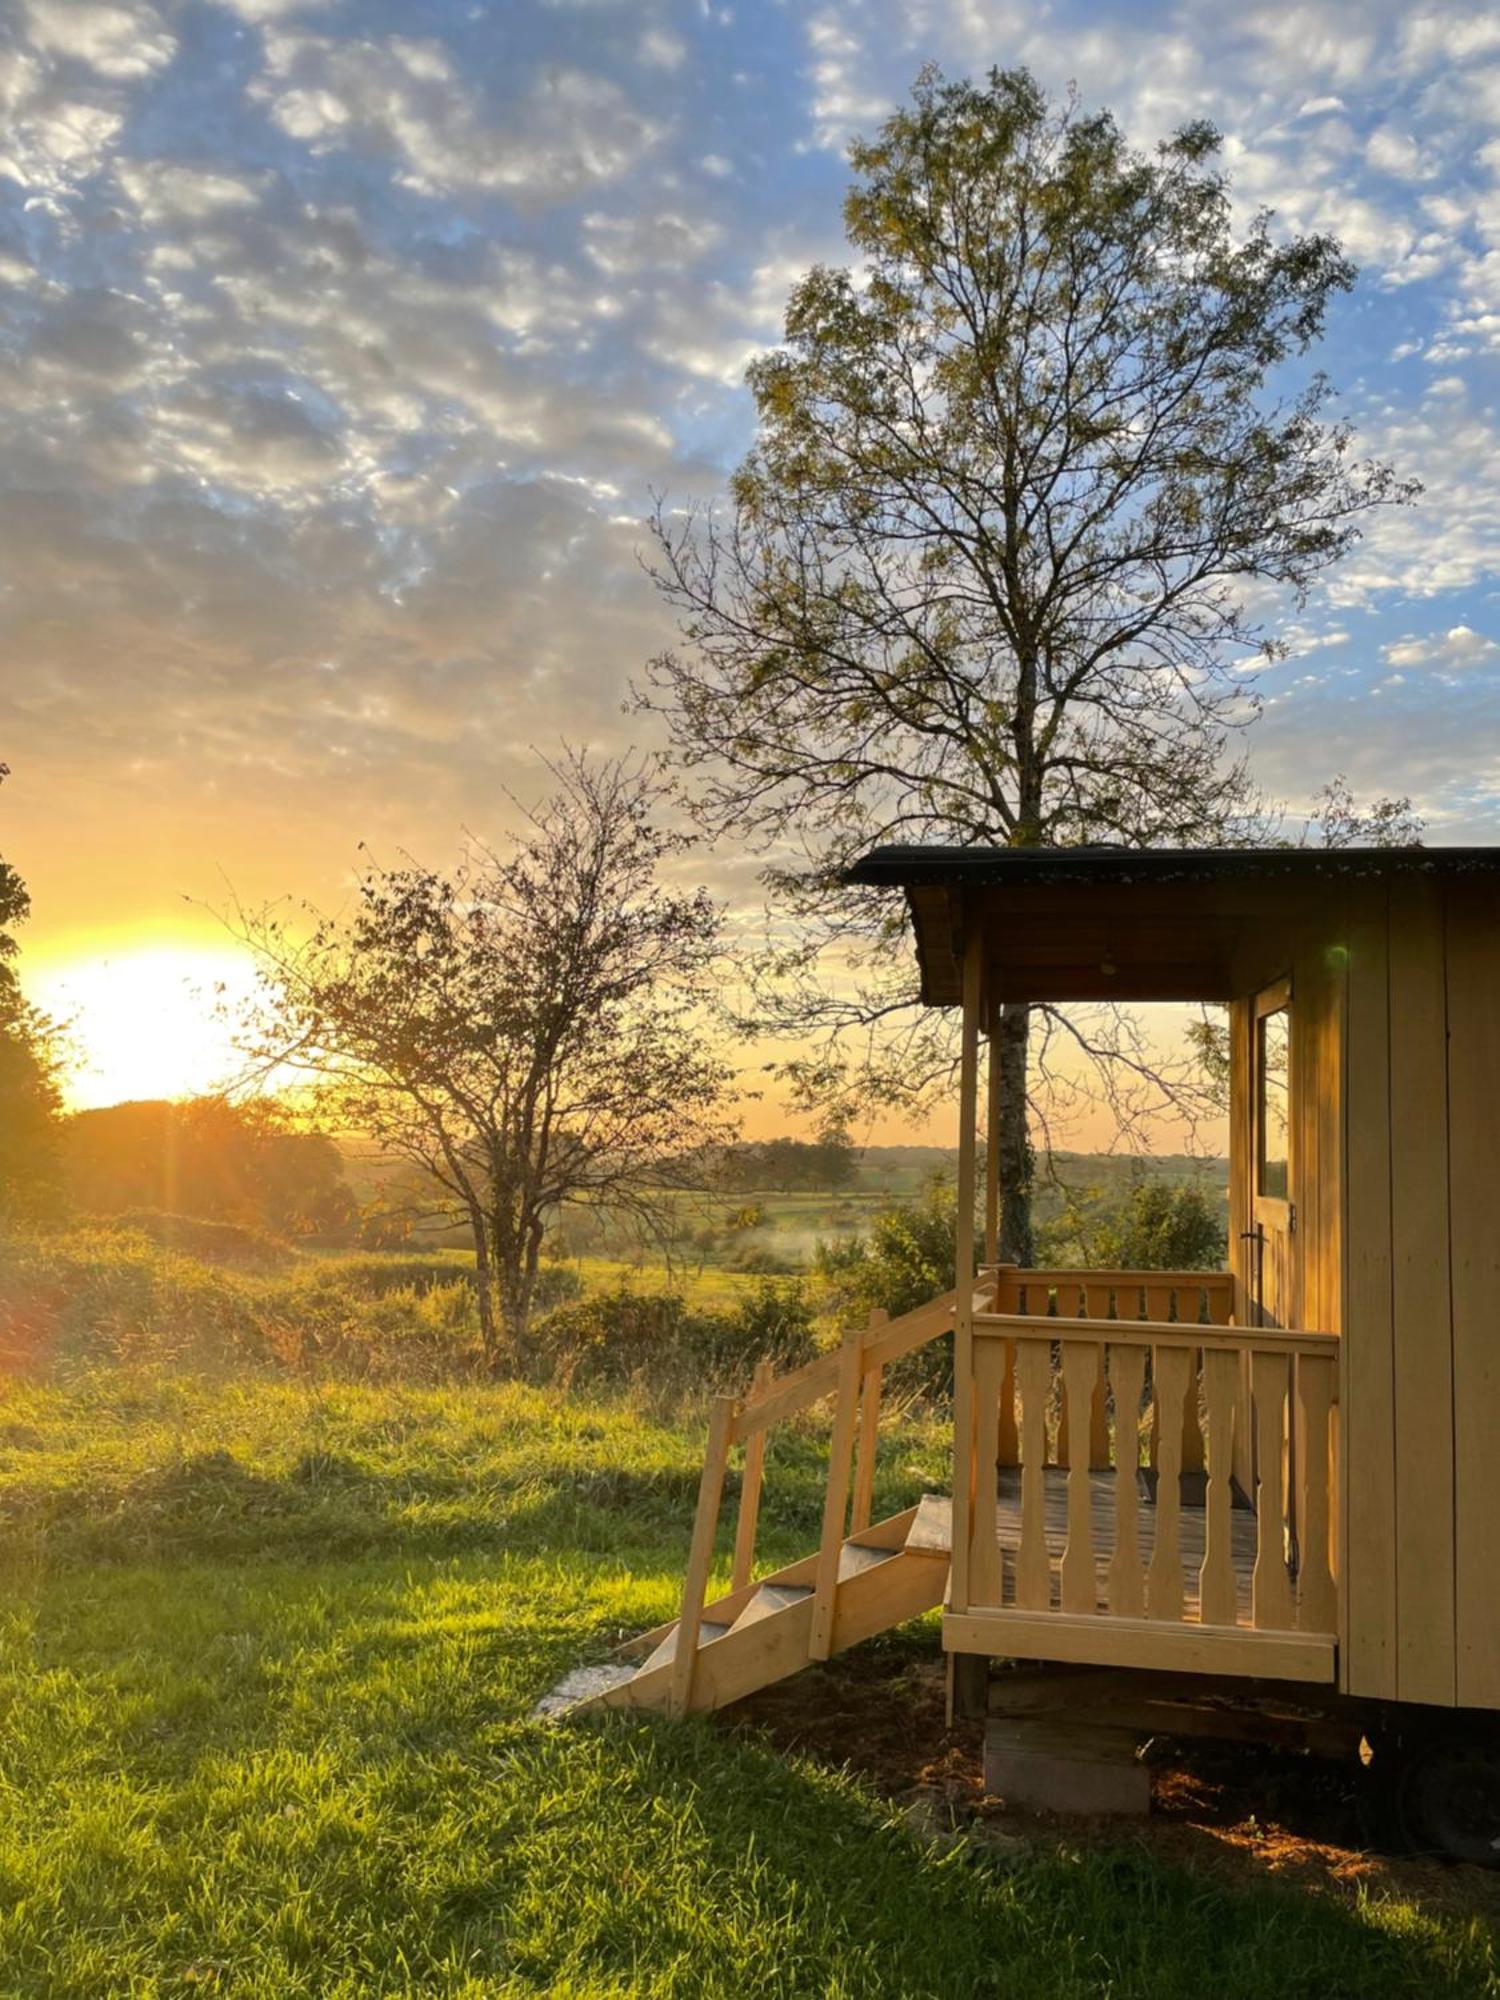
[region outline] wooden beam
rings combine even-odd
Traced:
[[[982,939],[977,923],[972,923],[966,936],[963,973],[963,1012],[960,1070],[959,1164],[957,1188],[955,1358],[952,1590],[955,1607],[965,1609],[968,1601],[973,1484],[976,1464],[973,1377],[974,1210],[976,1185],[977,1062],[982,971]]]
[[[1142,1668],[1154,1668],[1327,1684],[1335,1678],[1336,1644],[1333,1635],[1262,1633],[1242,1627],[1224,1627],[1085,1614],[977,1610],[964,1614],[949,1611],[943,1619],[943,1643],[947,1650],[1016,1658]]]

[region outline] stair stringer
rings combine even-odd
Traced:
[[[860,1531],[854,1539],[863,1546],[892,1548],[889,1559],[841,1580],[835,1590],[832,1649],[836,1653],[943,1604],[950,1566],[945,1554],[907,1550],[902,1544],[917,1512],[916,1508]],[[814,1600],[810,1594],[700,1648],[696,1658],[690,1707],[695,1713],[721,1708],[808,1666]],[[667,1710],[671,1706],[674,1676],[670,1660],[578,1705],[573,1714],[609,1709]],[[734,1619],[765,1584],[812,1585],[818,1558],[811,1557],[705,1606],[705,1616],[719,1622]],[[669,1624],[650,1636],[658,1641],[673,1628]]]

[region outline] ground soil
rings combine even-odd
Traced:
[[[922,1833],[942,1841],[961,1835],[1005,1853],[1045,1840],[1078,1846],[1144,1842],[1159,1858],[1241,1881],[1270,1876],[1343,1895],[1390,1890],[1428,1907],[1500,1920],[1500,1872],[1392,1857],[1371,1851],[1361,1819],[1359,1769],[1288,1751],[1219,1742],[1154,1741],[1145,1752],[1152,1769],[1152,1811],[1148,1819],[1122,1821],[1016,1812],[984,1791],[981,1722],[946,1724],[943,1662],[878,1643],[804,1672],[725,1711],[723,1726],[763,1732],[782,1750],[853,1771],[901,1806]]]

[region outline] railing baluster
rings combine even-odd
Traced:
[[[746,1441],[731,1581],[731,1588],[737,1590],[749,1582],[753,1569],[767,1435],[765,1429],[757,1429]],[[773,1365],[768,1357],[763,1357],[756,1367],[752,1381],[751,1401],[758,1399],[769,1386],[773,1373]]]
[[[1096,1612],[1098,1608],[1098,1582],[1092,1535],[1091,1443],[1082,1424],[1076,1427],[1068,1464],[1067,1483],[1067,1513],[1068,1533],[1060,1570],[1060,1601],[1063,1612]],[[1071,1406],[1078,1411],[1089,1410],[1100,1374],[1101,1350],[1097,1343],[1069,1340],[1062,1342],[1062,1368]]]
[[[1144,1390],[1146,1350],[1137,1346],[1112,1343],[1108,1350],[1108,1371],[1115,1409],[1115,1543],[1108,1576],[1108,1604],[1112,1615],[1138,1617],[1144,1612],[1144,1571],[1139,1549],[1138,1516],[1139,1416]]]
[[[1184,1404],[1190,1377],[1191,1354],[1183,1348],[1160,1346],[1153,1351],[1153,1367],[1157,1404],[1157,1475],[1154,1542],[1148,1579],[1147,1617],[1162,1620],[1180,1620],[1183,1614],[1184,1593],[1180,1547],[1181,1449]]]
[[[1022,1609],[1047,1610],[1051,1608],[1051,1565],[1045,1535],[1046,1404],[1051,1384],[1050,1340],[1024,1339],[1017,1341],[1017,1372],[1021,1403],[1022,1508],[1021,1536],[1016,1575],[1016,1603]]]
[[[1301,1355],[1296,1370],[1303,1433],[1302,1500],[1299,1516],[1298,1624],[1305,1630],[1332,1633],[1336,1627],[1336,1592],[1330,1560],[1331,1538],[1331,1490],[1333,1486],[1332,1413],[1335,1366],[1331,1357]]]
[[[1009,1340],[995,1343],[1004,1347],[1004,1369],[997,1418],[997,1463],[1003,1466],[1016,1466],[1019,1462],[1019,1441],[1016,1418],[1015,1344]]]
[[[1232,1350],[1206,1350],[1203,1357],[1205,1405],[1208,1438],[1205,1513],[1205,1552],[1200,1572],[1200,1618],[1205,1624],[1234,1625],[1239,1617],[1231,1541],[1233,1422],[1239,1367],[1238,1355]]]
[[[1257,1629],[1290,1630],[1295,1626],[1284,1540],[1283,1444],[1288,1372],[1286,1353],[1255,1351],[1251,1362],[1257,1449],[1257,1550],[1252,1579],[1252,1623]]]
[[[997,1477],[995,1447],[998,1431],[998,1410],[1007,1373],[1007,1342],[986,1337],[976,1339],[974,1351],[976,1432],[978,1441],[970,1564],[970,1603],[983,1607],[1000,1607],[1002,1600],[1002,1571],[997,1516]]]

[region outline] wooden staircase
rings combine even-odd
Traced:
[[[680,1617],[631,1641],[607,1664],[574,1670],[538,1704],[539,1715],[572,1715],[611,1708],[653,1709],[675,1715],[717,1709],[944,1602],[950,1572],[947,1534],[933,1525],[947,1504],[928,1495],[919,1505],[875,1523],[871,1517],[883,1371],[887,1365],[952,1329],[958,1295],[951,1292],[893,1322],[880,1313],[835,1350],[778,1379],[763,1362],[748,1397],[714,1399]],[[754,1554],[767,1434],[771,1427],[833,1397],[822,1536],[816,1552],[785,1568],[755,1579]],[[730,1589],[706,1602],[729,1456],[736,1445],[745,1447]]]
[[[629,1655],[602,1669],[584,1669],[577,1679],[578,1697],[557,1704],[567,1714],[623,1707],[674,1712],[715,1710],[797,1672],[811,1657],[817,1555],[721,1597],[703,1609],[687,1704],[678,1705],[677,1649],[681,1626],[677,1619],[631,1643]],[[946,1550],[923,1549],[919,1532],[911,1543],[921,1510],[915,1507],[865,1529],[840,1547],[830,1651],[835,1653],[943,1603],[949,1568]],[[566,1680],[555,1693],[565,1697],[570,1687]]]

